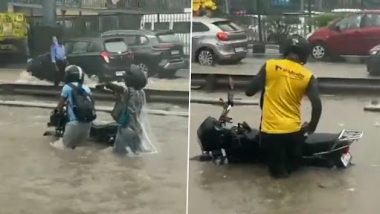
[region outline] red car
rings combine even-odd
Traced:
[[[312,54],[313,58],[320,60],[329,55],[331,56],[346,55],[368,55],[370,49],[376,45],[380,44],[380,9],[375,11],[364,11],[351,14],[343,18],[336,20],[326,27],[319,29],[309,36],[308,39],[312,46]]]

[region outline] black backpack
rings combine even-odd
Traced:
[[[70,83],[71,84],[67,84],[72,88],[72,98],[73,104],[72,102],[73,107],[73,111],[76,117],[79,122],[91,122],[96,119],[96,113],[94,101],[91,95],[86,92],[81,86],[82,85],[76,86],[74,84]]]

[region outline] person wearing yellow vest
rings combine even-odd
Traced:
[[[284,41],[283,52],[284,59],[272,59],[267,61],[256,76],[253,79],[246,91],[246,96],[254,96],[257,92],[262,91],[260,105],[262,111],[260,129],[260,142],[262,147],[266,154],[268,168],[271,175],[276,178],[288,177],[291,172],[298,168],[300,157],[303,154],[301,150],[307,134],[311,134],[316,130],[322,111],[322,105],[319,93],[317,80],[312,73],[308,69],[304,67],[310,54],[310,46],[307,40],[297,35],[293,35]],[[312,108],[312,113],[310,122],[301,124],[301,102],[305,94],[311,102]]]

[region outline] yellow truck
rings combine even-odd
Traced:
[[[9,12],[5,13],[0,13],[0,52],[3,56],[16,54],[21,55],[26,55],[27,49],[28,29],[26,19],[22,13],[16,13]]]
[[[216,10],[217,8],[217,6],[214,0],[193,0],[192,2],[193,8],[193,12],[196,13],[200,11],[201,9],[212,10]]]

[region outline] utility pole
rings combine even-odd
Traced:
[[[259,42],[261,43],[263,42],[262,33],[262,27],[261,12],[262,12],[261,9],[261,0],[256,0],[256,4],[258,19],[258,28],[259,38]]]
[[[300,0],[300,10],[303,14],[305,10],[305,0]]]
[[[312,12],[311,3],[312,0],[308,0],[308,13],[309,21],[308,30],[310,34],[312,31],[312,27],[311,23],[312,17],[311,10]]]
[[[42,3],[43,22],[45,26],[49,26],[54,27],[56,26],[56,0],[43,0]]]

